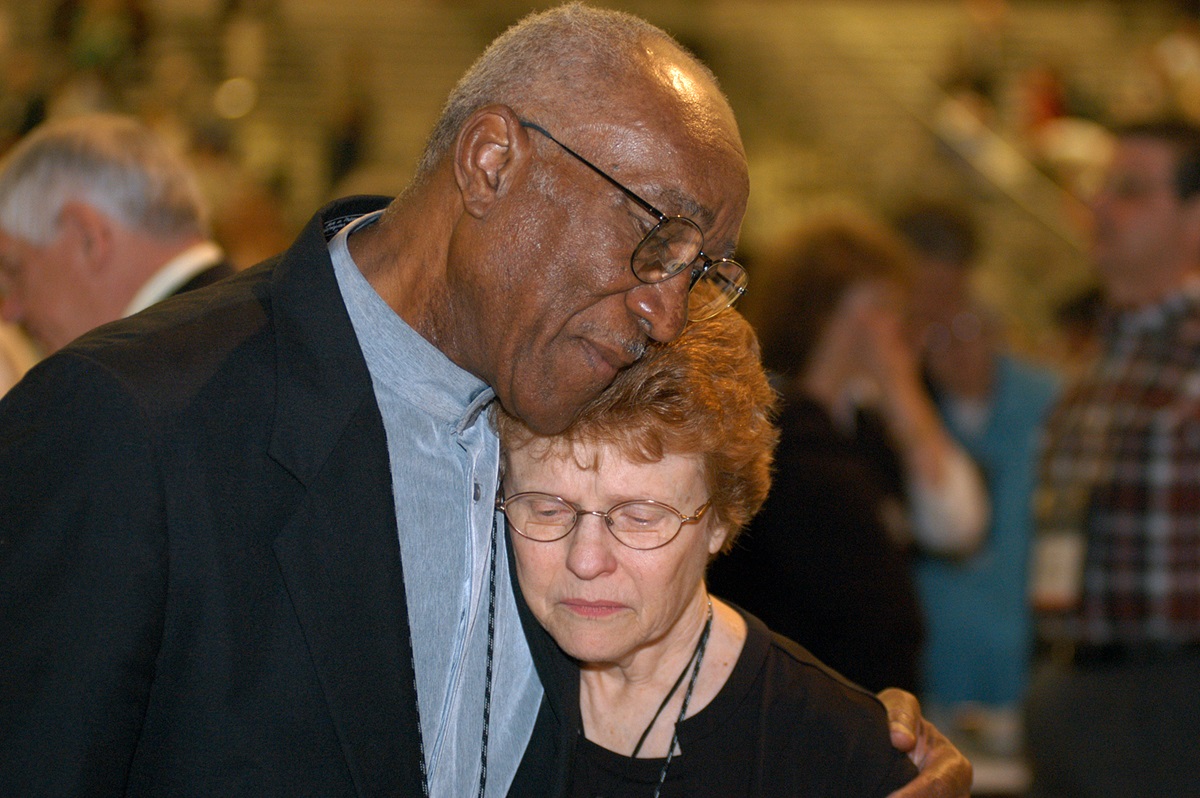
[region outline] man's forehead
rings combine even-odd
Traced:
[[[679,157],[693,157],[698,153],[735,153],[745,160],[744,151],[733,112],[717,86],[694,65],[681,61],[669,55],[651,66],[649,75],[630,75],[627,82],[614,89],[592,123],[600,129],[608,127],[624,140],[618,145],[632,157],[675,154]]]
[[[698,142],[681,129],[654,130],[645,125],[624,126],[606,124],[592,128],[604,134],[580,136],[594,142],[593,146],[607,150],[594,156],[595,162],[669,215],[683,215],[695,221],[704,229],[710,228],[725,205],[744,203],[749,171],[740,152],[731,147],[720,150],[711,146],[711,142]],[[723,173],[724,179],[713,180]]]
[[[1120,140],[1114,149],[1110,163],[1110,168],[1124,168],[1132,171],[1137,170],[1146,171],[1172,168],[1177,157],[1174,147],[1169,143],[1158,139],[1146,137],[1128,137]]]

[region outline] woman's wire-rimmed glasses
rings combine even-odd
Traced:
[[[619,190],[641,208],[656,219],[657,223],[642,239],[631,255],[631,270],[642,283],[654,284],[670,279],[690,267],[688,320],[695,322],[703,321],[731,306],[744,294],[749,279],[744,267],[730,258],[712,259],[703,252],[704,234],[695,222],[683,216],[669,217],[587,159],[560,141],[540,125],[522,120],[521,125],[540,133]]]
[[[496,505],[505,515],[511,527],[519,534],[528,539],[541,542],[551,542],[562,539],[573,531],[581,515],[594,515],[603,518],[610,533],[622,544],[632,549],[649,550],[665,546],[676,537],[684,524],[699,521],[711,505],[711,500],[707,501],[690,516],[683,514],[666,504],[649,499],[620,502],[606,511],[585,510],[555,495],[538,492],[522,492],[509,497],[497,497]]]

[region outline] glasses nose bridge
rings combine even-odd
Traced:
[[[688,289],[689,293],[696,285],[711,269],[716,261],[700,250],[690,263],[678,272],[681,274],[688,271]]]
[[[607,511],[599,511],[574,508],[576,516],[574,524],[572,526],[572,530],[578,527],[583,516],[588,515],[595,516],[603,519],[607,528],[611,530],[612,526],[612,520]]]
[[[575,520],[567,534],[572,534],[578,532],[582,520],[584,516],[594,516],[603,520],[605,529],[617,542],[621,542],[614,528],[614,523],[612,518],[607,511],[588,510],[572,507],[575,512]],[[574,536],[578,541],[578,535]]]

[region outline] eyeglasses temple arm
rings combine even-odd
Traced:
[[[668,217],[648,202],[620,183],[586,158],[558,140],[544,128],[532,122],[521,120],[521,126],[537,131],[557,145],[619,190],[630,199],[657,219],[660,223],[667,221]]]

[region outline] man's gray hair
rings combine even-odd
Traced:
[[[84,114],[46,122],[21,140],[0,164],[0,225],[7,233],[42,246],[53,240],[63,206],[72,199],[86,202],[124,225],[161,238],[209,235],[208,209],[190,167],[160,136],[134,118],[114,114]]]
[[[664,42],[680,50],[716,86],[717,82],[710,70],[667,33],[640,18],[623,12],[589,7],[576,1],[524,17],[494,40],[454,87],[430,136],[416,172],[416,182],[426,180],[449,151],[463,124],[476,110],[490,104],[505,104],[524,114],[546,110],[548,89],[553,87],[563,111],[568,101],[572,112],[585,113],[602,106],[603,100],[597,96],[599,87],[619,87],[648,40]],[[552,124],[544,118],[529,120]]]

